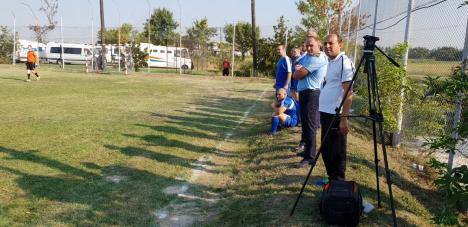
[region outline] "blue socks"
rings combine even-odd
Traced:
[[[277,133],[278,126],[280,125],[280,120],[278,116],[274,116],[273,118],[272,116],[271,129],[271,134],[273,134],[273,135]]]

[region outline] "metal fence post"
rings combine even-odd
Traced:
[[[454,130],[452,134],[452,138],[457,139],[459,138],[459,136],[455,129],[458,125],[460,121],[461,117],[462,109],[462,98],[464,94],[460,92],[458,92],[455,102],[455,110],[452,128]],[[461,71],[462,76],[466,76],[465,74],[468,58],[468,21],[467,19],[467,24],[465,38],[464,48],[462,60]],[[450,153],[448,159],[448,164],[449,170],[453,168],[454,155],[456,154]]]

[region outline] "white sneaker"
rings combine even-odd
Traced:
[[[375,207],[371,204],[364,200],[363,199],[362,205],[364,209],[363,210],[364,213],[370,213]]]
[[[30,82],[31,80],[30,79],[26,79],[25,82]]]
[[[38,76],[37,75],[36,80],[40,80],[40,76]]]

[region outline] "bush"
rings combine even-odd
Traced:
[[[384,117],[384,127],[387,132],[395,132],[397,129],[397,119],[398,117],[400,104],[404,101],[401,96],[401,89],[409,89],[406,79],[406,71],[403,67],[397,68],[380,53],[377,51],[375,55],[376,59],[376,64],[378,85],[382,110]],[[406,44],[397,44],[396,46],[388,50],[387,53],[396,61],[401,63],[403,60],[403,54],[405,53],[407,46]],[[368,96],[367,83],[367,75],[361,72],[361,76],[358,78],[357,87],[357,93],[366,100]],[[369,108],[366,105],[365,108]]]
[[[140,50],[140,45],[138,44],[132,43],[131,48],[132,55],[133,57],[133,61],[134,67],[136,72],[138,72],[140,68],[144,68],[147,67],[147,62],[146,60],[147,56],[148,55]]]
[[[240,70],[235,71],[234,74],[235,76],[240,77],[248,77],[252,76],[252,72],[253,68],[252,64],[248,62],[243,62],[245,63],[242,63],[239,69]]]

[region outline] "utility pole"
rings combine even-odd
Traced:
[[[14,13],[12,11],[13,17],[13,49],[12,60],[12,64],[15,65],[16,63],[16,57],[15,59],[16,55],[16,17]]]
[[[100,12],[101,28],[100,32],[101,36],[101,44],[102,48],[101,53],[101,68],[104,72],[106,66],[105,65],[106,56],[105,37],[105,30],[104,11],[104,4],[103,0],[100,0]]]
[[[231,68],[232,66],[231,73],[232,78],[234,76],[234,72],[235,56],[235,43],[236,27],[236,23],[234,23],[233,26],[233,32],[232,49],[232,61]]]
[[[376,32],[377,19],[378,7],[378,0],[376,0],[375,3],[374,21],[373,25],[373,29],[372,36],[375,36]]]
[[[255,0],[251,0],[251,4],[252,22],[252,34],[253,52],[253,76],[256,77],[257,63],[257,45],[256,40],[257,42],[256,35],[256,21],[255,4],[256,6]]]

